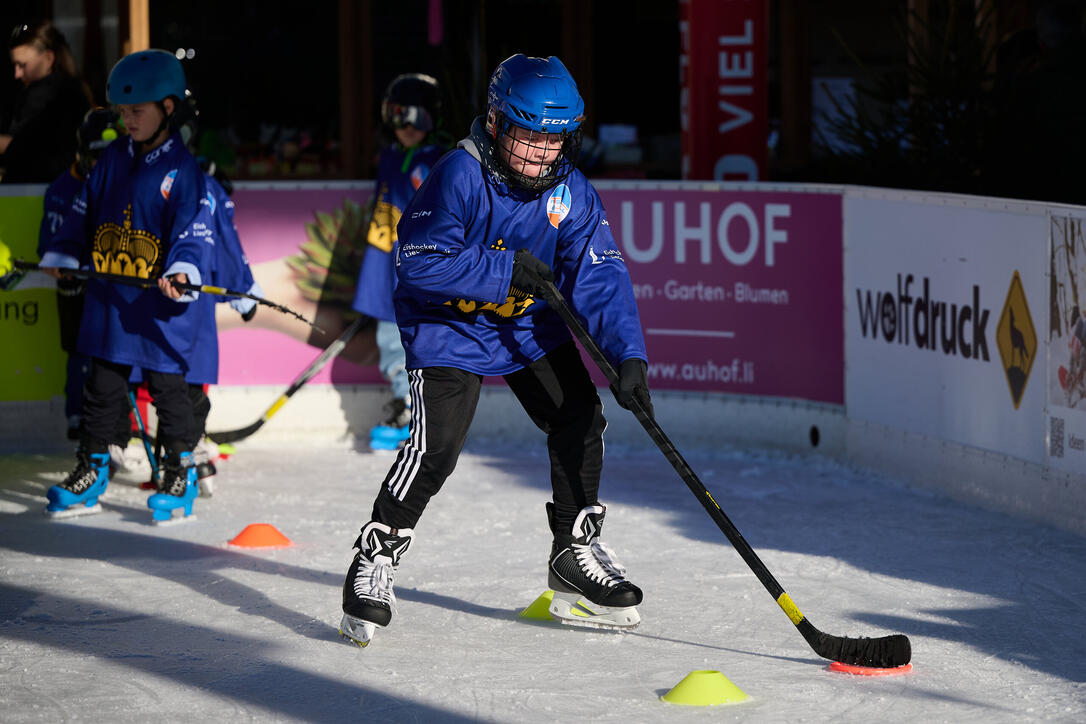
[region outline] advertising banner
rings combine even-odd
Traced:
[[[756,181],[767,177],[768,108],[767,104],[768,60],[768,3],[764,0],[681,0],[680,5],[680,116],[683,178],[734,181]]]
[[[288,384],[349,325],[356,315],[350,308],[364,249],[365,208],[373,194],[373,182],[241,185],[233,196],[237,230],[255,278],[266,298],[295,310],[322,329],[323,335],[297,319],[261,306],[252,321],[246,324],[229,305],[219,304],[217,311],[220,347],[219,384],[228,385]],[[339,356],[312,379],[311,383],[382,383],[382,379],[376,367],[377,355],[373,328],[359,332]]]
[[[1048,218],[1050,243],[1049,262],[1051,277],[1049,301],[1049,323],[1040,336],[1046,340],[1048,375],[1047,397],[1048,409],[1048,462],[1052,467],[1073,472],[1086,471],[1086,239],[1083,235],[1083,223],[1086,213],[1080,210],[1054,210]]]
[[[1035,361],[1042,348],[1048,316],[1045,267],[1046,219],[1038,210],[1005,210],[1010,204],[994,209],[980,200],[944,197],[903,192],[895,198],[845,195],[845,295],[847,380],[846,407],[849,417],[1010,455],[1035,463],[1044,463],[1044,437],[1041,432],[1046,397],[1044,364]]]
[[[633,279],[650,360],[649,383],[652,389],[693,390],[791,398],[838,404],[844,404],[843,320],[842,316],[841,194],[732,190],[662,184],[658,187],[598,184],[611,225]]]
[[[0,290],[0,366],[0,400],[22,401],[45,400],[62,394],[65,376],[66,355],[61,351],[55,287],[52,279],[40,273],[31,273],[21,278],[16,286],[8,290]],[[25,187],[26,195],[0,195],[0,254],[8,255],[10,259],[37,260],[36,249],[43,209],[44,187]]]

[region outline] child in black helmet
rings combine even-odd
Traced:
[[[359,275],[353,309],[377,320],[376,339],[379,351],[379,369],[391,385],[392,399],[386,407],[388,416],[371,431],[370,448],[375,451],[399,449],[407,438],[410,415],[410,400],[404,352],[392,304],[395,280],[392,250],[397,240],[396,228],[402,212],[433,166],[447,149],[447,145],[435,142],[434,137],[439,124],[441,106],[437,81],[429,75],[414,73],[396,76],[386,91],[382,104],[382,119],[386,129],[393,135],[394,141],[383,148],[380,155],[374,212],[367,233],[367,247]]]

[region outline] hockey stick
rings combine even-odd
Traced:
[[[353,337],[370,318],[361,315],[306,368],[295,379],[284,393],[280,395],[258,420],[248,426],[234,430],[208,433],[207,436],[213,441],[220,444],[238,441],[250,436],[262,427],[287,401],[295,393],[324,367],[328,362],[339,354]]]
[[[238,297],[250,299],[301,320],[323,334],[323,330],[300,314],[289,308],[255,295],[215,286],[190,284],[172,281],[173,286],[179,290],[199,292],[228,297]],[[157,288],[157,280],[113,274],[83,269],[65,269],[59,269],[62,275],[88,279],[97,279],[114,283],[150,289]],[[40,265],[19,260],[14,260],[14,268],[26,271],[41,270]]]
[[[160,482],[160,478],[156,454],[152,449],[149,435],[146,430],[143,419],[137,404],[135,393],[130,389],[128,392],[128,398],[131,410],[135,418],[142,442],[152,471],[151,481],[156,489]]]
[[[911,643],[905,635],[897,634],[877,638],[833,636],[820,631],[808,621],[723,511],[639,399],[635,395],[631,407],[636,418],[750,568],[803,636],[817,655],[830,660],[861,667],[886,668],[905,666],[911,659]],[[575,316],[553,283],[538,279],[544,290],[542,296],[560,316],[614,387],[619,384],[619,376],[598,345]]]

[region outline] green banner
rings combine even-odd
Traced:
[[[63,394],[66,357],[60,346],[59,327],[54,281],[38,272],[27,275],[14,289],[0,292],[0,334],[3,340],[0,344],[0,401],[22,401],[45,400]],[[12,259],[37,261],[36,249],[42,212],[42,196],[0,196],[0,241],[8,247]]]

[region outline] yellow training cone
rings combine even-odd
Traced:
[[[739,703],[748,700],[748,696],[720,672],[713,670],[698,670],[690,673],[667,693],[661,696],[662,700],[672,704],[695,706],[708,706]]]
[[[550,621],[554,620],[549,611],[549,606],[555,593],[551,590],[547,590],[542,594],[530,605],[519,614],[519,617],[534,620],[545,620]]]

